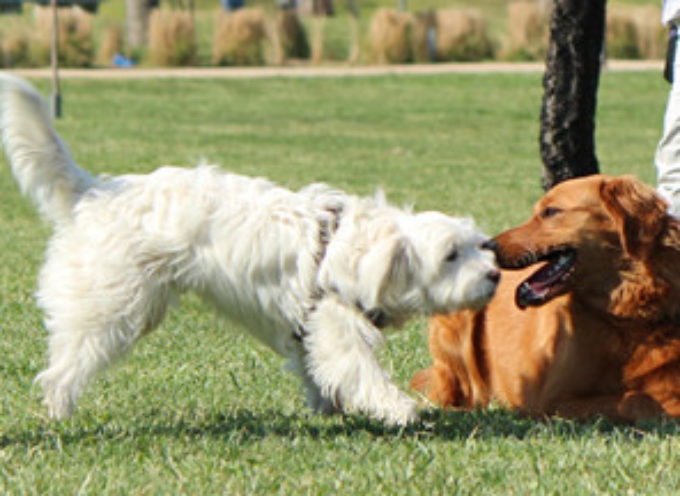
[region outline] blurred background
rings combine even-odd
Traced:
[[[215,66],[250,65],[431,63],[457,61],[542,61],[545,57],[551,1],[545,0],[167,0],[59,0],[59,64],[65,67],[122,67]],[[50,0],[0,0],[0,67],[39,67],[49,65],[52,30]],[[606,57],[618,59],[658,59],[664,56],[666,33],[660,22],[660,2],[656,0],[619,0],[607,3]]]

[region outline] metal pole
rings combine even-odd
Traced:
[[[51,58],[52,82],[52,114],[55,119],[61,117],[61,96],[59,84],[58,67],[58,25],[57,4],[57,0],[51,0],[52,16]]]
[[[399,0],[398,2],[399,6],[399,10],[403,12],[407,11],[406,10],[406,0]]]

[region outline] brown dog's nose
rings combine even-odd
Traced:
[[[490,250],[494,252],[498,249],[498,244],[494,239],[490,239],[482,243],[481,248],[484,249]]]
[[[501,276],[501,272],[498,270],[490,270],[486,275],[487,279],[488,279],[495,284],[497,284],[500,280]]]

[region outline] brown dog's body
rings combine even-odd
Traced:
[[[505,269],[496,295],[484,310],[436,317],[430,323],[430,347],[434,365],[413,377],[412,385],[440,405],[461,407],[484,406],[493,400],[533,415],[557,414],[567,417],[585,417],[599,413],[614,419],[637,420],[662,413],[680,417],[680,223],[666,214],[666,205],[647,187],[633,179],[591,176],[558,185],[540,200],[530,221],[495,238],[498,261]]]

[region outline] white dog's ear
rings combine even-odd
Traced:
[[[411,262],[411,249],[408,240],[399,236],[392,236],[386,239],[381,240],[371,247],[361,260],[358,269],[358,280],[360,287],[361,303],[366,309],[382,307],[385,300],[393,295],[402,294],[411,282],[412,277]]]

